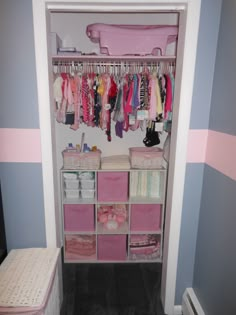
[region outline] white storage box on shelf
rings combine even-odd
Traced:
[[[58,263],[60,250],[56,248],[30,248],[28,249],[22,249],[12,250],[0,266],[0,314],[4,314],[39,315],[56,315],[60,314],[60,295]]]
[[[165,55],[167,46],[168,44],[176,41],[178,32],[178,27],[169,25],[114,25],[98,23],[87,25],[86,33],[92,42],[99,43],[101,54],[112,55],[157,55],[160,50],[160,55]]]
[[[65,194],[67,199],[75,199],[79,198],[79,189],[65,189]]]
[[[79,180],[75,179],[65,179],[65,185],[66,189],[78,189],[79,187]]]
[[[85,189],[85,190],[88,189],[94,189],[95,183],[96,182],[92,179],[81,179],[80,182],[80,186],[82,190]]]
[[[81,189],[80,191],[81,195],[81,198],[84,199],[88,198],[89,199],[93,199],[95,194],[95,190],[89,189]]]
[[[149,148],[143,147],[134,147],[129,149],[130,153],[131,167],[137,169],[151,169],[162,168],[163,162],[163,150],[159,148],[155,148],[153,147]]]

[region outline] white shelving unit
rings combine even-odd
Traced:
[[[163,231],[167,168],[151,170],[139,170],[135,169],[125,170],[77,170],[61,169],[61,185],[63,217],[64,261],[67,263],[111,263],[120,262],[124,263],[143,262],[162,262]],[[78,198],[65,198],[65,184],[64,173],[75,173],[78,177],[82,172],[88,172],[92,174],[94,179],[94,198],[82,198],[80,193]],[[100,207],[113,209],[120,206],[126,209],[126,220],[116,228],[112,224],[108,229],[98,218],[98,212]],[[139,196],[146,190],[139,186],[136,191],[136,196],[131,196],[131,187],[134,195],[135,188],[130,186],[134,184],[133,176],[137,177],[139,174],[153,180],[153,176],[158,179],[157,184],[158,188],[156,192],[157,197],[150,198],[148,195],[150,191],[146,191],[146,196]],[[134,247],[130,245],[133,238],[138,238],[138,245]],[[124,185],[118,184],[123,181]]]

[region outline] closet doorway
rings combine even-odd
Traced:
[[[51,105],[53,101],[52,88],[52,62],[48,47],[50,43],[49,35],[52,12],[97,13],[103,14],[116,13],[156,14],[163,13],[177,13],[179,17],[179,28],[176,71],[175,97],[170,156],[168,181],[166,211],[161,292],[162,303],[166,314],[174,314],[174,308],[179,241],[184,185],[189,122],[190,118],[192,93],[194,74],[200,8],[200,4],[187,0],[181,2],[177,1],[140,1],[125,1],[119,2],[101,1],[84,2],[86,1],[33,0],[34,31],[35,35],[36,64],[41,138],[42,148],[42,160],[46,230],[47,246],[61,246],[61,232],[58,179],[58,174],[56,152],[56,141],[54,119]]]

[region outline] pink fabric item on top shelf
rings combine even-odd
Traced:
[[[154,253],[158,251],[160,246],[160,243],[156,235],[131,235],[130,242],[130,251],[132,254],[143,255],[141,254],[148,255],[149,255]]]
[[[164,55],[168,44],[176,41],[178,32],[178,26],[162,25],[116,25],[99,23],[95,23],[87,26],[86,33],[92,42],[100,44],[100,51],[102,54],[111,55],[157,55],[157,50],[160,49],[162,55]]]
[[[89,257],[93,257],[96,253],[96,237],[93,235],[66,235],[65,244],[65,252],[66,258],[70,259],[82,257],[89,259]]]

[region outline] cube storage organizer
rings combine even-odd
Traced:
[[[162,262],[162,257],[163,225],[165,197],[166,177],[167,170],[163,168],[154,169],[105,170],[61,170],[62,193],[64,194],[65,186],[65,181],[69,178],[78,180],[80,196],[76,199],[62,198],[64,230],[64,258],[65,262],[81,263],[109,262]],[[88,195],[92,192],[91,198],[82,197],[83,191],[82,187],[86,187],[85,191]]]
[[[167,46],[168,44],[176,41],[178,32],[178,27],[168,25],[164,26],[156,25],[116,25],[99,23],[95,23],[87,26],[86,32],[91,41],[100,45],[100,53],[107,55],[158,55],[159,50],[161,55],[165,55]]]
[[[58,268],[60,254],[60,250],[56,248],[31,248],[27,249],[23,249],[11,250],[7,257],[0,266],[0,314],[12,314],[31,315],[35,314],[40,315],[45,315],[60,314],[60,307],[61,303],[60,298],[59,273]]]

